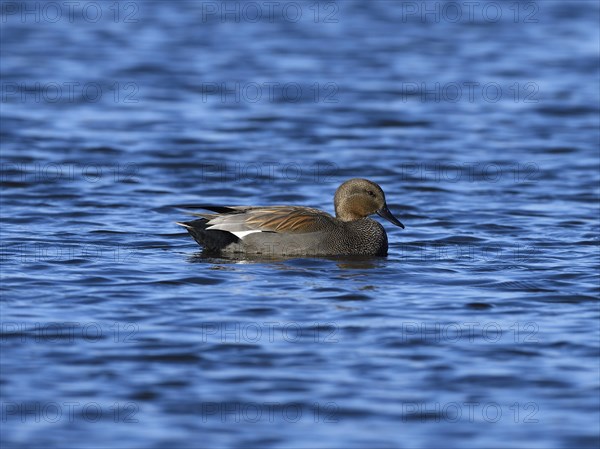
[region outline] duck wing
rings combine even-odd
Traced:
[[[297,233],[306,233],[317,232],[334,223],[334,217],[318,209],[298,206],[273,206],[257,207],[239,206],[223,207],[219,206],[213,207],[206,206],[205,209],[219,212],[215,214],[194,214],[208,219],[206,230],[220,230],[230,232],[241,238],[245,235],[256,232]]]

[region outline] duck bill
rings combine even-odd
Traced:
[[[387,220],[393,224],[404,229],[405,227],[390,211],[386,203],[384,206],[376,212],[378,215]]]

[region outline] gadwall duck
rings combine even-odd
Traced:
[[[197,243],[204,247],[206,253],[220,255],[279,256],[386,256],[388,249],[388,242],[386,232],[380,223],[368,217],[376,213],[397,226],[404,228],[403,224],[391,214],[386,203],[384,193],[380,186],[366,179],[354,178],[343,183],[337,190],[334,197],[335,217],[321,210],[299,206],[180,206],[208,210],[216,213],[192,214],[203,218],[190,221],[176,223],[186,228]]]

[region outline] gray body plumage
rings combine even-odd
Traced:
[[[345,222],[330,216],[326,219],[320,220],[320,229],[312,232],[303,233],[255,232],[240,238],[229,232],[215,229],[207,229],[214,225],[214,220],[209,220],[205,218],[183,223],[196,241],[209,253],[218,253],[226,255],[295,256],[321,256],[342,255],[387,256],[388,246],[387,235],[382,225],[373,219],[367,218],[349,222]],[[232,230],[243,231],[247,229],[238,221]]]

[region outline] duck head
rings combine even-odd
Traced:
[[[343,221],[352,221],[361,219],[369,216],[375,213],[389,221],[393,224],[404,229],[404,225],[391,213],[386,203],[384,193],[379,185],[366,179],[358,178],[353,178],[343,183],[336,191],[334,198],[334,204],[336,217]]]

